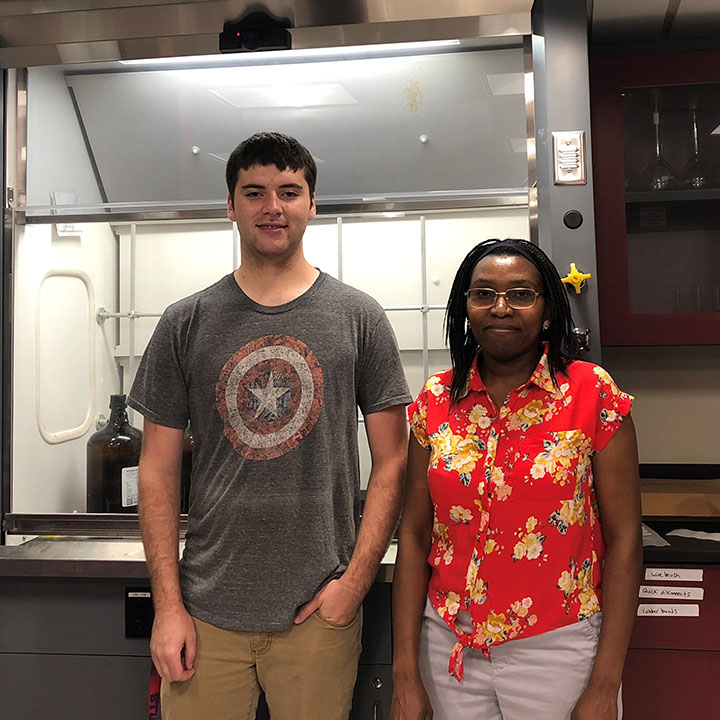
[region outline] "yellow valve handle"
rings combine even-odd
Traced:
[[[572,285],[575,289],[576,294],[580,294],[582,286],[584,285],[585,281],[593,276],[589,273],[583,273],[578,270],[575,263],[571,263],[569,275],[561,279],[563,283]]]

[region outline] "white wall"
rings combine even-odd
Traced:
[[[602,363],[622,389],[634,395],[633,416],[637,431],[640,461],[646,463],[720,463],[720,425],[718,421],[720,404],[720,346],[658,347],[603,348]]]

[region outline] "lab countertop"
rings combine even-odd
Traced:
[[[119,539],[63,537],[38,537],[21,545],[0,547],[0,576],[12,577],[107,578],[148,579],[142,543],[136,539]],[[646,523],[671,544],[664,547],[644,547],[644,559],[646,563],[679,564],[720,564],[720,542],[667,535],[668,531],[679,527],[714,532],[720,531],[720,521],[707,520],[702,522],[650,521]],[[397,551],[397,543],[393,541],[382,560],[377,579],[381,582],[391,582]]]
[[[669,546],[644,548],[644,559],[646,563],[660,563],[669,565],[680,564],[720,564],[720,542],[712,540],[667,535],[669,531],[680,528],[709,533],[720,533],[720,520],[688,520],[688,521],[672,520],[647,520],[646,524],[661,535],[668,542]]]
[[[20,545],[0,547],[0,576],[11,577],[106,578],[148,579],[142,543],[136,539],[48,538],[39,537]],[[391,582],[397,549],[397,545],[393,542],[382,560],[377,578],[378,582]]]

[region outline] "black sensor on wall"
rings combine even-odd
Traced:
[[[233,22],[226,22],[223,26],[223,31],[219,36],[219,49],[221,53],[248,52],[291,49],[291,35],[288,30],[291,26],[290,20],[275,18],[265,12],[254,12],[249,14],[241,20]]]

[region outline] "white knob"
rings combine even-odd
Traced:
[[[425,134],[423,134],[419,136],[419,139],[420,143],[424,144],[428,143],[429,139],[427,135]]]
[[[439,285],[441,281],[440,277],[436,275],[434,275],[431,277],[431,281],[433,285]]]
[[[192,146],[191,151],[193,155],[199,155],[200,151],[200,148],[197,146]]]

